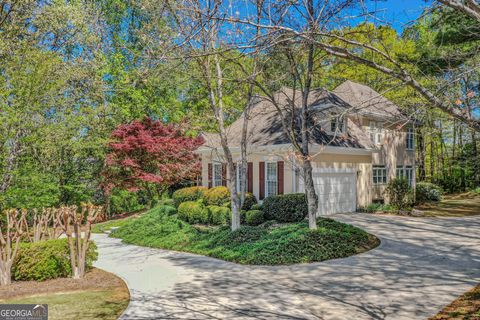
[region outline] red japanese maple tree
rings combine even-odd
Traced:
[[[150,186],[154,185],[156,190],[160,192],[170,185],[189,179],[194,179],[199,175],[201,167],[198,156],[192,152],[203,143],[202,137],[188,137],[180,127],[170,124],[166,125],[160,121],[147,117],[140,121],[136,121],[118,126],[111,135],[111,141],[109,145],[109,152],[106,157],[103,175],[105,179],[104,189],[108,194],[114,186],[133,191],[143,189],[151,193]]]

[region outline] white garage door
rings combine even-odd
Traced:
[[[315,187],[318,198],[318,215],[325,215],[337,213],[354,212],[356,209],[356,172],[332,172],[316,168],[318,169],[314,169],[313,175]],[[299,186],[302,191],[304,186]]]

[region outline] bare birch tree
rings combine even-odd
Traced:
[[[245,196],[246,190],[247,152],[248,106],[243,109],[244,122],[243,123],[240,150],[240,169],[241,175],[240,188],[237,187],[236,163],[233,156],[226,118],[225,89],[226,81],[242,82],[242,79],[226,79],[223,66],[229,61],[223,56],[230,53],[236,55],[236,59],[241,59],[242,55],[237,49],[236,45],[231,46],[224,37],[226,30],[222,29],[223,21],[217,18],[223,14],[222,7],[226,2],[219,0],[209,1],[187,0],[181,2],[177,5],[168,5],[169,11],[173,16],[175,21],[175,26],[179,31],[181,44],[179,48],[182,59],[193,62],[200,69],[200,79],[208,94],[208,104],[216,123],[216,131],[220,140],[221,150],[218,154],[226,162],[227,172],[227,186],[230,192],[232,213],[231,226],[232,232],[240,227],[240,212]],[[255,78],[256,62],[247,77]],[[250,87],[247,93],[248,98],[252,96],[254,87]]]

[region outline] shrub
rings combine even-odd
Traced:
[[[367,206],[362,208],[361,212],[371,213],[382,212],[386,212],[393,211],[393,207],[389,204],[376,203],[372,203]]]
[[[432,183],[424,182],[420,182],[416,184],[416,202],[420,204],[423,203],[431,201],[440,201],[441,199],[442,191],[440,187]]]
[[[308,213],[308,209],[307,204],[306,197],[304,193],[297,193],[295,194],[289,194],[273,196],[268,197],[264,200],[263,204],[263,208],[265,219],[270,220],[274,219],[280,222],[296,222],[300,221],[304,219]]]
[[[411,187],[406,179],[400,179],[397,178],[390,180],[385,191],[388,196],[391,205],[396,209],[400,210],[408,208],[411,204]]]
[[[259,210],[263,211],[263,205],[258,203],[253,205],[252,204],[251,210]]]
[[[241,209],[244,210],[251,210],[253,205],[257,204],[257,200],[253,194],[251,193],[246,193],[245,195],[245,199]]]
[[[158,207],[160,212],[161,213],[166,215],[169,216],[173,215],[177,213],[177,209],[173,206],[167,205],[162,205]]]
[[[188,201],[195,201],[201,199],[203,199],[205,191],[208,190],[206,187],[200,186],[193,186],[195,187],[190,187],[184,188],[177,190],[173,193],[172,198],[176,207],[177,207],[182,203]]]
[[[221,186],[217,186],[219,187],[214,187],[209,189],[205,191],[204,198],[207,205],[215,205],[220,206],[229,201],[230,197],[230,192],[227,187]]]
[[[175,206],[175,203],[173,199],[169,198],[166,198],[159,201],[159,203],[160,205]]]
[[[258,225],[264,222],[265,221],[263,211],[257,210],[250,210],[246,212],[246,214],[245,218],[246,224],[254,226]]]
[[[210,223],[214,225],[224,225],[228,222],[228,218],[231,214],[231,210],[229,208],[222,206],[209,206],[206,208],[208,208],[210,216]]]
[[[208,224],[209,220],[209,212],[207,208],[199,201],[195,202],[196,201],[187,201],[180,204],[177,212],[178,218],[186,222],[193,224],[195,223]]]
[[[68,240],[65,238],[42,241],[34,243],[22,243],[19,248],[18,254],[13,264],[12,273],[14,280],[22,280],[26,281],[31,280],[40,281],[62,277],[68,277],[72,275],[69,252]],[[97,258],[97,249],[95,243],[90,242],[86,257],[87,269],[91,268],[92,264]]]
[[[112,215],[137,211],[145,207],[139,203],[139,198],[137,193],[124,190],[114,189],[110,197],[110,203],[109,208],[111,216]]]

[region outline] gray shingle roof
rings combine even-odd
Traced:
[[[312,90],[308,100],[311,112],[310,142],[314,144],[353,148],[368,149],[376,147],[366,133],[351,119],[347,117],[347,134],[330,134],[318,123],[328,121],[329,114],[333,113],[338,114],[357,112],[361,110],[372,112],[387,117],[401,114],[396,106],[370,88],[350,81],[347,81],[331,92],[323,89]],[[258,96],[251,100],[249,108],[249,118],[247,134],[247,140],[250,147],[284,144],[291,143],[282,126],[281,118],[275,105],[267,98]],[[281,111],[288,115],[292,115],[292,110],[295,110],[295,130],[299,130],[300,125],[298,120],[301,102],[301,93],[290,88],[282,88],[275,93],[275,99],[281,107]],[[245,115],[244,114],[226,129],[230,147],[240,147],[242,129]],[[205,147],[216,148],[220,147],[220,141],[217,133],[204,133]]]

